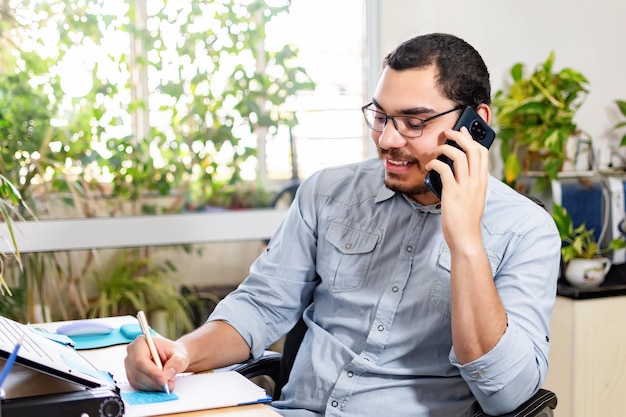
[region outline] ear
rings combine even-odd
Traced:
[[[479,105],[477,109],[477,113],[488,123],[486,124],[490,124],[491,118],[491,111],[490,107],[486,104],[483,103]]]

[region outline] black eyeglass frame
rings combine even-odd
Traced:
[[[451,109],[434,115],[424,119],[418,117],[406,115],[401,115],[391,116],[369,107],[375,104],[371,102],[365,105],[361,108],[367,127],[376,132],[382,133],[387,125],[388,121],[391,120],[396,130],[404,137],[412,139],[421,137],[423,134],[423,129],[425,124],[437,118],[464,108],[466,106],[458,105]],[[395,117],[401,117],[401,118],[418,120],[420,123],[419,135],[415,136],[409,136],[401,132]],[[366,113],[367,111],[377,113],[385,117],[385,120],[380,130],[374,128],[371,124]]]

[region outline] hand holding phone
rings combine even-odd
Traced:
[[[472,107],[467,106],[452,129],[460,131],[461,127],[465,126],[474,140],[482,144],[485,148],[489,149],[495,138],[495,133],[493,130]],[[441,199],[442,185],[441,178],[439,173],[431,170],[427,174],[424,182],[437,197]],[[445,155],[439,155],[437,159],[449,165],[454,175],[454,170],[453,161]],[[447,140],[446,144],[454,146],[458,149],[462,150],[455,141]]]

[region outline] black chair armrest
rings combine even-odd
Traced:
[[[549,416],[554,415],[550,412],[557,407],[557,396],[552,392],[541,388],[538,392],[512,412],[497,417],[518,417]],[[473,417],[492,417],[479,409],[473,415]]]
[[[231,370],[238,372],[249,379],[262,375],[270,377],[274,381],[278,380],[280,364],[282,356],[280,353],[270,351],[266,351],[260,358],[248,360],[231,368]]]
[[[268,351],[262,357],[244,362],[235,366],[230,369],[238,372],[249,379],[262,375],[270,377],[275,382],[279,380],[280,365],[282,356],[280,353]],[[538,392],[512,412],[497,417],[541,417],[554,415],[550,412],[557,407],[557,396],[552,392],[541,388]],[[483,412],[477,405],[478,410],[474,412],[473,417],[493,417]]]

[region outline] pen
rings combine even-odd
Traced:
[[[163,368],[158,352],[154,343],[148,323],[145,315],[143,311],[139,311],[137,314],[137,318],[138,320],[151,354],[153,360],[159,369],[162,370]],[[169,388],[167,382],[163,386],[164,391],[169,395],[170,393]]]
[[[0,388],[3,384],[11,370],[16,360],[18,352],[23,342],[24,336],[22,335],[17,343],[14,348],[9,357],[6,361],[1,374],[0,375]]]

